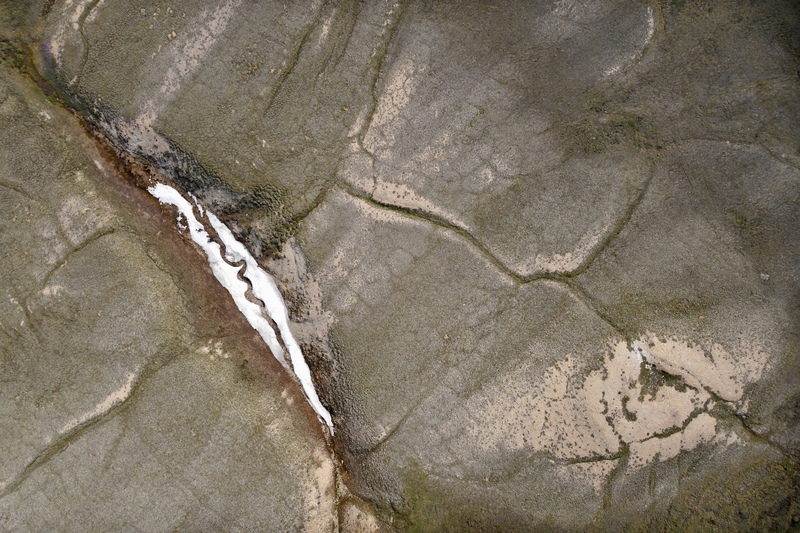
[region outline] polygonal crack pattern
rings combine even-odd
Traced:
[[[355,492],[372,500],[396,528],[561,529],[655,527],[665,509],[694,509],[685,498],[690,485],[717,502],[718,492],[703,481],[731,468],[731,482],[761,487],[765,492],[735,518],[711,513],[733,529],[759,529],[770,505],[796,495],[777,471],[796,472],[797,424],[787,405],[796,405],[798,360],[796,285],[800,275],[797,130],[796,44],[786,37],[799,26],[789,2],[770,5],[610,2],[548,2],[494,6],[472,1],[453,6],[414,3],[318,4],[312,9],[228,0],[186,17],[188,2],[167,6],[70,3],[50,14],[53,71],[76,102],[115,109],[100,126],[123,149],[141,158],[191,161],[185,182],[213,207],[259,197],[263,203],[223,213],[256,251],[266,252],[262,243],[295,235],[268,264],[285,270],[296,297],[293,318],[314,351],[325,397],[334,415],[338,447]],[[340,523],[375,523],[363,505],[344,499]],[[91,235],[64,223],[50,238],[75,248]],[[139,42],[126,62],[95,42]],[[274,20],[267,35],[261,20]]]

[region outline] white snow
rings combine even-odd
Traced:
[[[177,207],[179,211],[179,224],[181,216],[185,219],[191,239],[200,246],[206,254],[210,266],[215,277],[231,295],[237,307],[247,320],[250,325],[257,331],[276,357],[283,365],[287,366],[283,351],[272,328],[262,314],[261,307],[246,298],[246,293],[248,289],[247,283],[237,277],[242,266],[234,266],[225,261],[222,256],[220,245],[212,240],[202,224],[196,218],[191,204],[176,189],[160,183],[148,188],[149,192],[163,204],[168,204]]]
[[[289,327],[288,312],[283,299],[275,283],[274,278],[260,267],[244,245],[237,241],[230,230],[212,212],[207,212],[207,216],[212,226],[216,231],[226,248],[226,259],[236,262],[244,260],[246,267],[243,274],[251,283],[253,294],[264,303],[267,313],[277,326],[285,345],[288,349],[292,366],[297,377],[310,404],[315,411],[332,430],[332,422],[330,414],[321,403],[314,387],[309,367],[304,359],[301,349],[294,338]]]
[[[211,212],[202,208],[196,199],[192,197],[201,215],[205,214],[225,247],[224,259],[220,245],[212,240],[202,223],[195,217],[192,204],[173,188],[160,183],[147,189],[160,203],[173,205],[178,208],[179,212],[185,219],[191,237],[205,252],[214,275],[232,296],[237,306],[254,329],[260,334],[275,356],[287,370],[292,370],[299,381],[309,403],[319,417],[323,419],[333,433],[333,426],[331,415],[321,403],[314,387],[309,368],[289,327],[288,311],[272,276],[262,269],[243,244],[236,240],[231,231]],[[262,301],[268,315],[276,324],[290,356],[291,369],[286,361],[284,353],[275,333],[267,320],[263,315],[261,307],[247,299],[248,284],[238,277],[240,273],[251,284],[253,296]],[[244,267],[230,264],[244,262]]]

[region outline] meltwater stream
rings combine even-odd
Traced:
[[[204,225],[195,216],[192,204],[175,189],[161,182],[147,189],[162,204],[174,205],[185,219],[191,239],[203,249],[215,277],[231,295],[237,307],[251,325],[259,334],[282,365],[296,376],[310,405],[333,433],[332,416],[321,403],[313,385],[310,370],[297,343],[290,330],[286,306],[272,276],[261,268],[243,244],[237,241],[232,233],[212,212],[206,211],[194,200],[200,214],[206,216],[225,247],[224,258],[220,244],[212,240]],[[263,315],[261,306],[247,299],[248,284],[238,277],[240,272],[249,281],[254,296],[262,302],[267,314],[277,326],[289,354],[291,365],[287,362],[283,348],[269,322]],[[243,261],[245,265],[243,271],[241,266],[232,265]]]

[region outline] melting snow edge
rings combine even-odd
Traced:
[[[243,244],[236,240],[231,231],[211,212],[203,209],[195,199],[199,212],[206,215],[225,247],[225,257],[223,258],[221,246],[213,241],[203,225],[195,216],[191,203],[172,187],[159,183],[147,189],[162,204],[174,205],[185,219],[191,239],[203,249],[215,277],[231,295],[237,307],[253,328],[257,331],[279,361],[288,370],[293,370],[311,407],[333,432],[333,425],[330,413],[322,404],[314,387],[309,368],[289,327],[288,313],[283,299],[272,276],[261,268]],[[251,284],[253,295],[262,301],[268,315],[276,324],[290,356],[291,368],[287,363],[284,352],[273,329],[262,313],[261,307],[246,298],[248,284],[237,277],[240,272]],[[244,261],[244,268],[230,264]]]

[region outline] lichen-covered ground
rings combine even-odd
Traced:
[[[0,313],[0,441],[7,452],[0,463],[0,530],[534,531],[785,531],[800,527],[800,15],[794,2],[562,1],[508,2],[161,0],[0,1],[0,200],[3,208]],[[318,422],[299,389],[218,287],[198,250],[175,228],[174,216],[139,187],[157,178],[194,195],[227,224],[279,283],[323,402],[333,416],[334,436]]]

